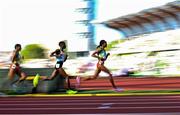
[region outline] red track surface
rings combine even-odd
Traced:
[[[90,114],[99,113],[103,114],[122,113],[154,113],[152,114],[159,113],[167,113],[165,112],[171,113],[175,112],[179,114],[180,114],[180,95],[175,95],[173,96],[129,96],[107,97],[56,97],[26,97],[4,98],[0,98],[0,113],[3,114]]]
[[[118,96],[100,97],[96,96],[82,97],[73,97],[75,96],[69,97],[4,97],[0,98],[0,114],[57,114],[92,114],[97,113],[101,114],[124,113],[152,113],[153,115],[158,113],[162,114],[169,113],[169,115],[173,115],[175,114],[180,115],[180,95],[165,95],[161,96]],[[175,90],[180,89],[180,78],[114,78],[117,85],[126,90]],[[95,80],[82,82],[80,89],[107,89],[111,88],[111,84],[109,83],[108,79],[99,79]]]
[[[119,87],[123,88],[125,90],[175,90],[180,89],[180,77],[162,77],[164,78],[150,77],[134,78],[128,77],[114,77],[115,84]],[[95,80],[83,81],[81,82],[80,89],[108,89],[112,88],[111,85],[111,84],[107,78],[99,78]]]

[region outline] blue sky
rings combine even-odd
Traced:
[[[74,23],[74,21],[80,18],[85,18],[81,15],[74,14],[74,9],[77,7],[85,5],[77,1],[82,1],[80,0],[0,0],[0,51],[9,51],[13,50],[15,43],[20,43],[24,46],[30,43],[38,43],[43,44],[50,49],[53,49],[57,47],[57,43],[61,40],[66,40],[64,39],[70,40],[78,37],[73,34],[81,29],[85,29],[82,27],[77,27]],[[97,16],[95,20],[97,22],[99,22],[125,15],[138,12],[145,9],[158,6],[163,5],[168,2],[175,1],[173,0],[97,0]],[[101,39],[107,39],[111,40],[119,38],[119,34],[117,31],[107,28],[102,25],[96,25],[97,37],[97,42]],[[85,48],[87,47],[82,47]]]

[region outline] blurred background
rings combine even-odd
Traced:
[[[58,48],[58,42],[63,40],[67,43],[68,60],[64,63],[64,67],[69,74],[76,75],[93,75],[96,66],[97,60],[90,56],[95,49],[101,39],[107,40],[108,44],[107,51],[111,54],[105,64],[110,69],[114,75],[132,75],[136,76],[143,75],[169,75],[176,76],[180,75],[180,0],[158,0],[154,1],[144,0],[88,0],[0,0],[0,68],[8,68],[10,63],[10,57],[16,43],[20,43],[23,47],[21,54],[25,57],[21,67],[30,68],[50,68],[54,67],[55,59],[49,57],[50,52],[51,52]],[[102,77],[107,74],[101,73]]]

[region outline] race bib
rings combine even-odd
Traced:
[[[60,64],[56,64],[55,66],[56,68],[60,68]]]
[[[12,68],[15,69],[16,67],[15,63],[14,65],[13,63]]]

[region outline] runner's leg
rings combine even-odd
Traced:
[[[101,70],[106,73],[109,74],[109,79],[111,83],[113,88],[116,88],[116,86],[113,79],[111,72],[108,70],[110,69],[108,69],[103,65],[101,65]]]
[[[63,68],[59,68],[58,70],[60,74],[61,75],[66,79],[67,87],[68,88],[70,89],[71,88],[70,84],[70,80],[68,75],[64,70]]]

